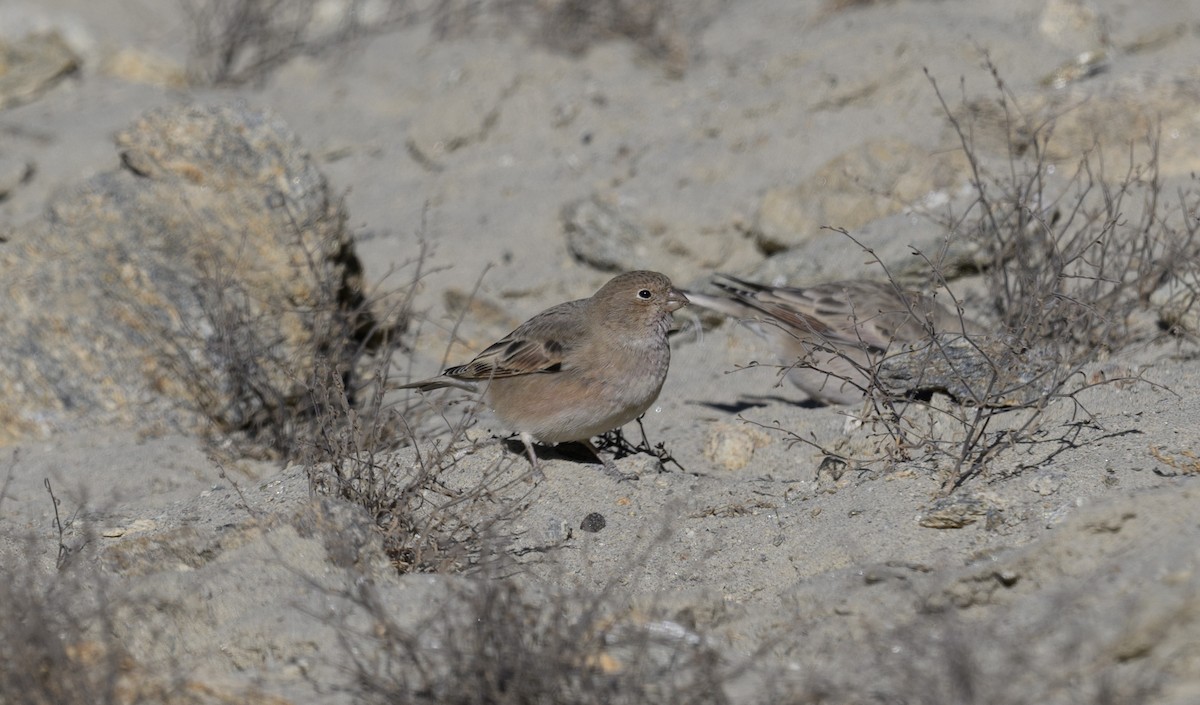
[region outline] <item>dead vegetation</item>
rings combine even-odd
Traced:
[[[193,82],[208,85],[237,85],[262,82],[285,63],[298,56],[327,56],[353,49],[356,43],[406,25],[416,18],[409,0],[350,0],[334,3],[323,3],[316,0],[180,0],[190,23],[192,37],[187,70]]]
[[[633,43],[649,58],[665,67],[669,75],[681,76],[697,51],[696,36],[719,11],[721,3],[685,4],[670,0],[551,0],[496,0],[482,2],[457,0],[442,0],[433,7],[434,32],[443,37],[456,37],[493,28],[498,31],[518,30],[530,37],[531,41],[555,51],[578,55],[603,42],[623,40]]]
[[[668,0],[553,0],[437,0],[425,6],[410,0],[347,0],[331,3],[314,0],[181,0],[192,33],[187,70],[193,83],[205,85],[235,85],[261,83],[287,62],[299,56],[336,58],[356,49],[363,41],[421,22],[428,22],[436,36],[447,39],[483,33],[521,32],[537,44],[554,51],[579,55],[599,43],[621,39],[635,44],[649,58],[665,67],[669,75],[681,76],[697,51],[695,37],[719,11],[723,0],[697,7]]]
[[[1081,155],[1075,164],[1061,165],[1047,157],[1054,134],[1054,118],[1026,115],[996,69],[989,63],[1009,133],[1009,154],[988,156],[975,146],[970,112],[952,107],[931,76],[931,84],[970,164],[973,197],[963,209],[942,214],[936,221],[946,231],[946,247],[935,253],[922,253],[936,287],[962,311],[943,274],[950,242],[970,242],[989,298],[984,302],[995,332],[982,333],[965,318],[960,331],[936,331],[927,323],[928,341],[887,350],[855,368],[869,379],[862,424],[875,440],[865,452],[830,447],[791,433],[793,441],[818,446],[826,455],[859,465],[919,460],[933,463],[947,492],[986,472],[995,459],[1013,450],[1022,455],[1017,468],[1036,466],[1080,441],[1084,432],[1113,433],[1087,405],[1085,391],[1099,385],[1145,385],[1170,393],[1114,359],[1127,349],[1194,334],[1176,322],[1192,315],[1200,256],[1197,220],[1192,215],[1200,205],[1196,192],[1167,193],[1157,169],[1158,135],[1136,137],[1149,145],[1150,161],[1139,164],[1131,153],[1115,159],[1097,147]],[[1167,285],[1178,291],[1169,310],[1152,300]],[[894,285],[903,288],[877,258]]]
[[[149,700],[126,699],[126,694],[119,684],[125,671],[121,651],[94,638],[93,625],[108,614],[107,605],[92,613],[81,605],[90,593],[71,572],[61,572],[41,580],[32,565],[6,565],[0,567],[0,599],[6,608],[0,619],[0,704],[54,705],[76,703],[110,704],[144,702]],[[31,561],[36,552],[31,550],[23,558]]]
[[[292,234],[290,240],[272,245],[281,248],[261,261],[233,261],[239,252],[259,247],[248,240],[265,234],[233,232],[194,212],[176,239],[185,243],[196,270],[188,301],[176,301],[174,315],[162,315],[160,302],[152,301],[153,310],[135,295],[122,297],[132,314],[150,322],[161,353],[157,366],[189,410],[208,421],[211,447],[253,457],[295,458],[310,445],[310,420],[325,411],[309,392],[321,375],[335,374],[352,407],[370,395],[370,368],[375,360],[388,359],[402,346],[401,337],[409,322],[411,294],[421,274],[418,268],[409,284],[383,291],[367,291],[361,279],[361,264],[348,245],[344,210],[337,204],[315,222],[301,223],[284,215],[281,219]],[[289,259],[283,268],[297,285],[268,290],[263,275],[285,257]],[[234,246],[212,246],[214,242],[242,243]]]
[[[435,435],[418,426],[418,417],[429,409],[416,404],[406,409],[383,403],[383,394],[372,394],[364,409],[353,405],[337,375],[327,374],[314,384],[312,394],[322,412],[313,418],[308,431],[312,434],[303,460],[313,491],[344,499],[365,510],[382,536],[385,550],[398,572],[468,573],[506,558],[507,533],[500,528],[523,506],[519,499],[498,501],[493,498],[527,477],[519,468],[520,456],[504,455],[465,485],[448,480],[469,444],[465,433],[474,420],[470,411],[449,424],[444,433]],[[413,448],[411,464],[392,451],[401,445]],[[374,380],[377,390],[386,386],[386,360]]]
[[[397,609],[370,584],[360,584],[351,599],[368,618],[368,628],[357,633],[342,629],[347,653],[355,653],[353,668],[361,702],[371,703],[598,703],[729,703],[726,686],[750,667],[750,659],[733,662],[723,656],[698,627],[692,609],[673,610],[658,606],[632,606],[615,591],[575,589],[558,586],[520,587],[515,580],[495,578],[445,583],[436,599],[437,605],[416,622],[396,620]]]
[[[54,570],[40,563],[43,552],[34,533],[0,546],[0,648],[0,705],[68,705],[86,703],[100,705],[137,705],[141,703],[189,703],[167,674],[154,679],[136,671],[136,666],[113,634],[112,623],[120,609],[120,597],[114,594],[106,580],[92,572],[86,562],[71,562],[73,553],[63,540],[68,529],[77,535],[76,546],[88,544],[87,531],[74,526],[74,508],[64,516],[50,483],[46,479],[47,502],[52,504],[58,547]],[[3,509],[19,459],[14,453],[0,488],[0,513]]]

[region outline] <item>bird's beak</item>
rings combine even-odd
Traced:
[[[668,311],[673,312],[684,306],[689,304],[690,302],[684,292],[675,288],[671,288],[667,296],[667,307]]]

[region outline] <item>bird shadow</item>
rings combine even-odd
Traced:
[[[582,443],[571,442],[552,445],[546,445],[539,443],[534,443],[534,451],[539,459],[544,460],[557,459],[601,465],[602,461],[591,453]],[[504,439],[502,442],[507,450],[523,457],[527,457],[525,447],[519,436],[514,435]]]
[[[680,471],[687,472],[685,468],[681,465],[665,447],[665,442],[651,443],[647,437],[641,415],[634,420],[640,431],[641,440],[636,445],[626,437],[622,429],[618,428],[601,435],[599,439],[598,448],[612,451],[617,459],[639,454],[645,454],[657,459],[660,464],[660,471],[664,471],[668,463],[675,465]]]
[[[646,454],[658,459],[664,470],[667,463],[673,464],[682,471],[687,471],[665,448],[664,443],[650,444],[641,425],[640,416],[638,422],[643,440],[638,445],[630,441],[619,428],[598,436],[596,445],[597,449],[612,452],[615,460],[639,454]],[[605,461],[590,450],[583,442],[567,442],[551,446],[535,443],[534,451],[540,460],[558,459],[595,465],[606,466]],[[518,436],[513,436],[501,440],[507,451],[526,457],[525,446]]]
[[[733,415],[738,414],[750,409],[762,408],[776,404],[781,404],[806,409],[813,409],[824,408],[830,405],[815,399],[809,398],[801,400],[775,395],[755,395],[757,396],[744,397],[736,401],[730,402],[700,401],[696,400],[686,402],[686,404],[703,407]]]

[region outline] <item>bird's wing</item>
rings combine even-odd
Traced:
[[[491,379],[512,377],[530,374],[559,372],[563,367],[566,355],[582,335],[582,318],[578,309],[584,301],[572,301],[547,309],[483,351],[469,363],[447,369],[444,375],[460,379]]]
[[[536,373],[556,371],[561,368],[563,357],[563,348],[561,344],[552,339],[538,340],[522,339],[508,336],[489,347],[467,364],[449,368],[445,371],[445,375],[462,379],[485,379],[504,378]]]

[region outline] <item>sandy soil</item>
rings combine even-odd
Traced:
[[[563,207],[586,198],[610,206],[637,228],[621,262],[662,271],[682,286],[702,286],[714,271],[782,275],[792,283],[880,273],[856,245],[829,231],[809,230],[788,254],[767,262],[755,231],[773,222],[769,194],[803,185],[831,161],[876,140],[900,140],[932,158],[956,147],[926,70],[953,100],[996,95],[985,53],[1021,99],[1055,92],[1044,80],[1088,51],[1106,51],[1105,70],[1060,90],[1100,94],[1139,82],[1195,86],[1200,14],[1185,0],[1066,0],[840,3],[761,0],[678,10],[683,74],[625,40],[602,41],[578,57],[550,51],[527,33],[482,27],[464,36],[437,37],[427,21],[371,40],[333,60],[297,57],[255,86],[201,89],[114,68],[110,58],[126,48],[173,77],[187,62],[188,21],[172,3],[17,1],[0,5],[0,40],[55,28],[81,58],[81,69],[30,102],[0,111],[0,157],[36,167],[0,204],[5,229],[40,218],[49,195],[117,163],[111,136],[149,108],[173,103],[241,101],[276,112],[296,131],[336,190],[344,191],[359,254],[373,286],[403,285],[423,242],[429,246],[406,373],[418,378],[465,357],[549,304],[588,295],[611,276],[571,256],[564,233]],[[723,685],[731,702],[770,702],[769,693],[812,693],[819,682],[855,702],[1101,702],[1097,683],[1108,683],[1118,702],[1200,703],[1200,516],[1195,455],[1200,422],[1200,364],[1190,343],[1146,342],[1090,368],[1138,370],[1150,384],[1099,386],[1078,396],[1093,421],[1069,403],[1049,410],[1046,438],[1076,427],[1071,443],[1034,444],[1006,453],[947,499],[936,463],[926,459],[830,474],[813,445],[787,442],[793,433],[830,448],[846,442],[849,409],[812,404],[767,366],[737,369],[771,351],[742,326],[710,323],[701,333],[685,313],[666,388],[643,422],[649,439],[664,443],[679,466],[636,455],[617,461],[642,479],[619,485],[593,465],[550,453],[542,482],[529,484],[521,460],[491,439],[486,414],[443,481],[453,489],[489,479],[519,583],[533,595],[575,589],[615,596],[628,625],[678,624],[727,662],[756,665]],[[197,438],[100,427],[17,442],[0,517],[4,561],[52,572],[58,545],[46,477],[72,521],[65,539],[113,585],[145,607],[120,637],[147,670],[173,669],[222,693],[263,692],[290,702],[356,702],[337,614],[358,625],[354,601],[337,602],[368,574],[399,621],[414,620],[454,588],[456,577],[396,576],[368,524],[310,496],[304,469],[245,458],[216,463]],[[824,220],[898,253],[940,237],[931,219],[900,208],[858,223]],[[1195,124],[1164,136],[1167,194],[1192,184],[1187,162],[1199,143]],[[949,633],[970,645],[975,696],[957,696],[937,656],[956,649]],[[971,314],[988,321],[987,298],[976,279],[958,282]],[[478,304],[460,324],[447,300],[478,285]],[[352,558],[318,530],[332,521]],[[855,699],[868,688],[913,699]],[[606,520],[598,533],[579,528],[593,512]],[[390,461],[411,468],[414,450],[402,449]],[[943,189],[951,202],[963,195],[958,184]]]

